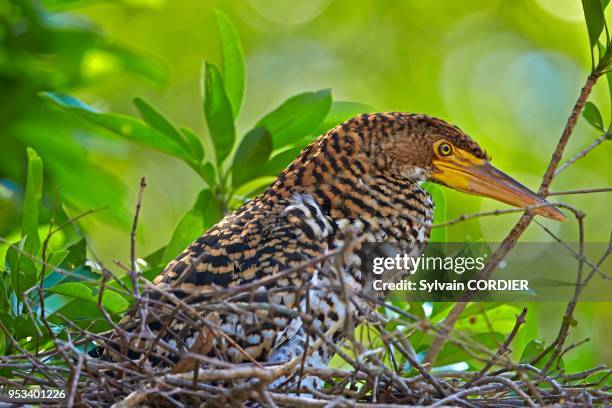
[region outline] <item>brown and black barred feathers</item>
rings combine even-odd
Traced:
[[[419,184],[431,174],[432,143],[443,137],[479,157],[487,157],[476,143],[457,128],[441,120],[423,115],[403,113],[363,114],[347,121],[316,139],[283,171],[266,191],[224,218],[175,258],[155,280],[154,284],[187,301],[201,301],[197,294],[258,281],[323,255],[343,245],[348,236],[359,236],[370,242],[393,242],[404,252],[419,255],[429,237],[433,213],[433,200]],[[287,361],[303,353],[309,338],[300,318],[259,310],[248,313],[233,313],[227,310],[208,310],[202,317],[206,324],[200,331],[171,313],[150,313],[146,318],[146,331],[119,348],[127,348],[131,357],[138,357],[138,351],[154,349],[156,363],[175,365],[174,372],[192,369],[192,362],[182,356],[189,351],[233,362],[259,361],[264,362]],[[347,313],[358,313],[348,309],[335,292],[324,290],[333,283],[335,273],[330,261],[323,261],[279,279],[265,281],[248,301],[281,305],[306,313],[314,319],[314,324],[337,341],[341,341],[343,323]],[[358,252],[361,245],[357,245],[345,257],[345,283],[355,290],[361,290],[369,279],[362,274]],[[326,366],[333,353],[322,345],[309,353],[306,362],[310,366]],[[125,318],[122,326],[129,330],[140,327],[141,314],[134,313]],[[155,290],[144,294],[159,301],[160,295]],[[306,286],[314,288],[305,292],[299,289]]]

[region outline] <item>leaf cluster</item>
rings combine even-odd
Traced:
[[[256,121],[241,137],[237,132],[237,123],[245,92],[246,79],[244,54],[237,30],[225,14],[217,9],[215,13],[220,42],[222,59],[220,66],[204,60],[201,75],[201,101],[208,131],[200,135],[186,127],[177,128],[166,116],[144,99],[136,97],[133,102],[140,115],[139,118],[126,115],[99,111],[73,96],[57,92],[42,92],[41,96],[65,111],[73,113],[91,124],[105,129],[129,141],[171,156],[187,164],[201,179],[204,184],[194,205],[180,220],[166,249],[161,249],[160,265],[168,261],[225,214],[260,192],[292,161],[297,157],[302,149],[322,132],[355,115],[374,110],[369,106],[351,102],[333,101],[330,89],[305,92],[292,96]]]

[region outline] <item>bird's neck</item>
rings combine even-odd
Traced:
[[[422,189],[418,181],[413,179],[397,178],[385,172],[380,171],[378,166],[372,165],[364,148],[358,145],[363,141],[356,136],[343,136],[341,141],[334,141],[335,133],[330,133],[311,144],[277,179],[265,195],[274,195],[273,199],[289,199],[296,194],[307,194],[313,197],[326,212],[334,219],[346,218],[351,219],[375,218],[392,220],[400,218],[420,219],[424,223],[431,223],[430,209],[431,199],[426,191]],[[333,145],[339,144],[341,149],[339,153]],[[347,144],[352,148],[346,149]]]

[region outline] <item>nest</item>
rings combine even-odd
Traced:
[[[132,313],[149,320],[153,317],[166,326],[172,319],[182,322],[187,329],[194,332],[205,330],[219,337],[226,336],[214,322],[206,318],[212,312],[227,311],[242,317],[256,315],[261,319],[283,316],[302,319],[310,338],[301,357],[274,364],[266,364],[255,361],[235,365],[222,358],[186,351],[177,345],[179,334],[170,342],[167,336],[153,336],[146,325],[136,325],[131,332],[116,324],[100,305],[100,310],[113,328],[113,332],[98,334],[88,331],[67,320],[71,335],[66,341],[55,337],[53,349],[39,354],[26,353],[3,357],[1,367],[10,369],[11,378],[2,378],[2,383],[13,387],[38,385],[42,388],[65,390],[65,399],[45,402],[71,406],[179,406],[352,407],[395,407],[411,405],[452,406],[537,406],[555,404],[567,406],[606,405],[612,398],[605,383],[611,371],[604,366],[569,374],[558,366],[559,357],[576,345],[563,348],[555,344],[528,362],[519,363],[511,359],[512,342],[527,314],[526,308],[518,315],[513,329],[495,351],[485,347],[459,331],[445,329],[443,325],[434,325],[423,316],[419,317],[369,294],[354,290],[343,284],[342,275],[335,275],[332,285],[294,288],[296,294],[311,290],[334,291],[354,313],[343,324],[345,341],[341,344],[317,326],[308,311],[253,301],[256,289],[263,284],[301,271],[296,267],[256,283],[211,292],[193,302],[187,302],[171,292],[159,288],[133,273],[133,282],[146,289],[144,297],[136,293],[137,301]],[[419,357],[411,345],[410,338],[420,333],[432,336],[454,345],[482,364],[480,371],[438,371],[430,369],[436,356]],[[320,346],[326,346],[335,352],[334,368],[315,368],[304,365],[304,357]],[[83,352],[93,344],[103,344],[113,348],[114,361],[93,357]],[[188,371],[177,372],[171,353],[190,358],[193,364]],[[138,344],[142,338],[158,342],[138,350],[136,359],[124,344]],[[331,253],[308,263],[320,262],[329,257],[342,257],[340,253]],[[106,274],[99,291],[102,298],[107,279],[114,278]],[[168,334],[169,329],[163,326],[161,332]]]

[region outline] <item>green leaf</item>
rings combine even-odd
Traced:
[[[604,27],[604,22],[605,22],[602,4],[600,0],[582,0],[582,2],[589,39],[591,49],[595,46]]]
[[[274,155],[261,169],[258,176],[272,176],[276,177],[282,171],[299,156],[302,150],[301,148],[290,148]]]
[[[165,265],[147,270],[142,273],[142,277],[150,281],[153,281],[164,269]]]
[[[149,266],[149,268],[144,270],[141,274],[142,277],[152,282],[165,268],[166,264],[162,264],[162,257],[165,247],[162,247],[155,251],[155,253],[149,255],[145,260]],[[127,273],[118,280],[125,286],[130,287],[132,286],[131,278]],[[107,287],[123,290],[122,285],[113,279],[107,282]],[[135,300],[132,296],[128,300],[133,304]]]
[[[90,303],[97,304],[99,295],[93,293],[92,289],[81,283],[70,282],[60,284],[46,290],[48,292],[86,301]],[[105,309],[114,314],[123,312],[128,308],[129,302],[121,296],[114,292],[108,289],[104,291],[102,298],[102,303]]]
[[[539,339],[534,339],[529,342],[524,348],[521,355],[520,359],[520,363],[529,363],[546,348],[543,340]]]
[[[67,256],[64,261],[64,265],[65,265],[67,269],[73,270],[80,266],[85,264],[86,260],[87,250],[87,242],[85,238],[83,238],[68,247],[69,254]]]
[[[27,337],[33,337],[38,335],[37,326],[37,320],[36,315],[32,313],[27,313],[15,317],[13,321],[13,325],[14,335],[17,340],[23,339]]]
[[[600,59],[603,58],[606,53],[606,47],[602,42],[598,40],[597,44],[598,50],[598,54]]]
[[[203,160],[204,154],[204,150],[202,144],[198,135],[194,133],[191,129],[185,128],[181,128],[181,132],[184,136],[187,143],[189,149],[198,164]]]
[[[608,386],[608,387],[612,385],[612,379],[610,379],[610,374],[609,370],[603,370],[590,375],[583,379],[583,383],[590,384],[599,384]],[[586,354],[583,350],[582,355]]]
[[[198,197],[194,206],[194,210],[200,211],[202,213],[204,222],[203,227],[203,231],[205,231],[218,222],[222,217],[222,211],[220,206],[218,202],[213,194],[210,189],[206,188],[199,193]]]
[[[238,34],[234,26],[229,18],[224,13],[217,9],[215,13],[219,35],[221,43],[221,50],[223,62],[223,75],[226,92],[231,105],[234,118],[238,117],[243,99],[245,84],[245,70],[244,55]]]
[[[608,71],[606,75],[606,79],[607,79],[609,93],[611,104],[610,114],[611,114],[609,125],[608,127],[611,127],[612,125],[612,71]]]
[[[52,272],[45,277],[43,285],[45,289],[53,287],[60,283],[73,282],[86,283],[95,282],[99,279],[99,275],[93,272],[89,266],[82,265],[72,270],[71,269],[69,274],[56,270]]]
[[[42,194],[43,174],[42,161],[34,149],[27,148],[27,157],[28,155],[26,186],[23,210],[22,231],[22,235],[23,239],[18,243],[10,246],[7,250],[6,255],[6,262],[11,272],[11,283],[17,295],[21,300],[22,292],[35,285],[38,272],[36,265],[33,260],[38,256],[41,244],[39,233],[39,207]]]
[[[177,225],[170,241],[166,247],[163,254],[161,263],[167,263],[175,257],[191,244],[192,242],[204,232],[204,221],[202,211],[191,210],[185,213]]]
[[[51,253],[47,261],[46,272],[47,274],[50,273],[56,269],[64,260],[68,255],[69,254],[69,250],[59,250]]]
[[[207,124],[215,149],[217,163],[221,164],[231,151],[234,143],[235,135],[234,120],[230,103],[228,99],[221,75],[218,68],[214,65],[206,62],[203,77],[204,108]]]
[[[272,150],[272,141],[270,133],[265,128],[257,127],[247,133],[241,142],[237,150],[232,163],[232,183],[235,188],[256,177],[260,169],[267,161]]]
[[[94,333],[110,329],[102,314],[93,298],[81,299],[77,297],[67,296],[60,294],[51,294],[45,298],[45,311],[48,321],[53,324],[60,325],[64,324],[63,320],[56,316],[58,313],[81,328],[85,328]],[[53,347],[50,343],[46,348]]]
[[[115,114],[98,112],[78,99],[69,95],[44,91],[41,95],[54,103],[61,108],[73,112],[89,122],[100,126],[122,137],[145,146],[182,159],[188,162],[193,161],[193,158],[187,149],[172,138],[143,122],[130,116]]]
[[[436,361],[435,365],[439,367],[451,364],[473,360],[473,357],[461,347],[453,343],[446,343],[439,355]],[[491,333],[481,333],[473,336],[475,342],[489,349],[495,349],[505,340],[504,336],[500,333],[495,332]]]
[[[101,138],[93,134],[97,129],[84,122],[73,114],[69,113],[65,115],[43,115],[35,121],[20,122],[17,137],[36,147],[37,151],[45,160],[44,166],[56,185],[61,187],[61,202],[75,214],[90,209],[108,207],[108,210],[98,212],[95,218],[110,224],[117,228],[129,228],[132,221],[132,215],[125,204],[128,189],[120,176],[111,174],[105,161],[96,160],[89,154],[83,154],[85,147],[91,152],[101,153],[105,144]],[[75,129],[89,128],[86,134],[75,137]],[[109,133],[99,128],[99,133]]]
[[[163,256],[165,252],[165,246],[156,250],[145,257],[144,260],[150,268],[151,267],[155,267],[158,265],[162,264],[163,260]]]
[[[602,116],[598,108],[591,102],[586,102],[583,110],[582,115],[587,121],[587,122],[600,131],[604,131],[603,121]]]
[[[0,271],[0,314],[5,311],[8,312],[11,308],[11,293],[13,289],[11,281],[11,277],[9,273],[5,271]]]
[[[408,307],[409,305],[408,311],[414,315],[421,319],[425,319],[426,318],[424,309],[422,303],[416,302],[408,302]],[[402,304],[405,302],[401,302]],[[399,307],[401,308],[401,304]]]
[[[508,306],[508,312],[514,320],[516,313],[519,309],[517,305],[507,305],[503,303],[497,302],[476,302],[468,305],[461,314],[460,319],[465,319],[475,315],[478,315],[484,312],[492,310],[505,305]]]
[[[28,256],[23,254],[24,249],[24,241],[22,241],[9,247],[6,256],[6,262],[10,272],[11,284],[17,296],[21,300],[22,293],[36,284],[36,279],[38,272],[33,260]]]
[[[315,92],[307,92],[291,97],[274,110],[266,115],[256,123],[256,127],[265,127],[270,133],[272,137],[274,150],[298,141],[318,128],[327,115],[331,107],[332,98],[329,88]]]
[[[430,318],[433,320],[433,318],[446,311],[450,309],[450,307],[454,305],[454,303],[450,302],[433,302],[432,305],[432,309]]]
[[[347,101],[333,101],[329,112],[319,129],[315,132],[317,136],[324,133],[349,119],[364,113],[369,113],[376,112],[376,109],[368,105],[360,103]]]
[[[216,172],[215,167],[212,163],[208,162],[202,165],[201,168],[200,172],[199,172],[201,176],[208,185],[210,187],[212,187],[216,185]]]
[[[252,180],[243,184],[239,187],[234,190],[234,193],[232,198],[228,204],[230,208],[238,208],[251,198],[255,197],[267,189],[274,180],[274,178],[269,176],[263,177],[258,176]]]
[[[502,333],[509,333],[516,324],[516,317],[519,312],[515,305],[507,304],[500,304],[496,306],[489,307],[489,302],[473,302],[468,308],[474,307],[478,310],[465,311],[472,315],[468,316],[463,314],[457,322],[456,327],[458,331],[465,331],[473,333],[480,333],[494,331]],[[519,330],[524,331],[523,326]]]
[[[434,224],[444,223],[447,219],[447,211],[446,194],[440,187],[432,183],[423,183],[423,187],[432,197],[434,204]],[[448,228],[446,226],[442,227],[431,228],[430,242],[448,242]]]
[[[138,97],[133,100],[134,105],[135,105],[144,121],[156,129],[170,137],[185,148],[189,149],[189,147],[177,129],[158,111],[143,99]]]
[[[27,147],[27,154],[28,158],[26,186],[23,211],[22,234],[26,239],[23,249],[26,253],[35,256],[37,255],[41,244],[38,231],[39,213],[39,206],[42,193],[43,174],[42,161],[35,150]]]

